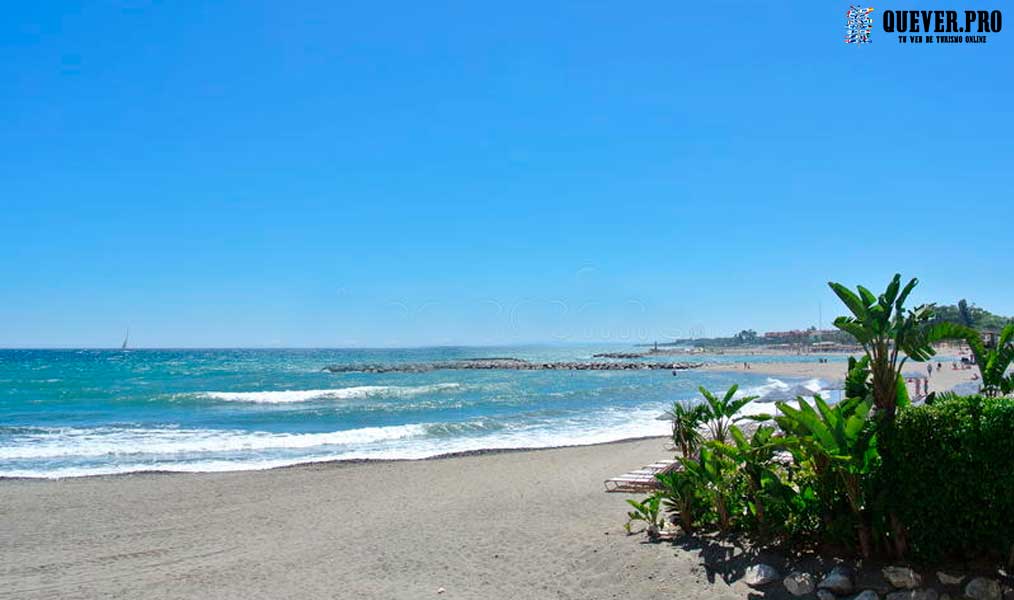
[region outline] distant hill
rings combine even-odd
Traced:
[[[935,310],[935,322],[952,322],[968,326],[978,330],[1001,330],[1006,324],[1014,322],[1014,317],[1006,317],[992,313],[973,304],[969,304],[964,298],[955,305],[936,305]]]
[[[693,346],[707,348],[717,348],[739,346],[755,346],[790,343],[798,343],[817,339],[845,344],[854,343],[854,339],[847,333],[840,331],[823,331],[817,332],[815,326],[809,329],[791,333],[796,334],[780,336],[762,335],[751,329],[741,331],[734,336],[709,338],[681,339],[658,343],[658,347],[685,346]],[[950,322],[962,324],[978,330],[1001,330],[1007,323],[1014,323],[1014,317],[1006,317],[992,313],[963,299],[954,305],[937,305],[934,311],[935,315],[934,322]],[[652,344],[637,344],[641,346],[649,346]]]

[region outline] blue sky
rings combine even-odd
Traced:
[[[881,287],[895,271],[921,278],[916,300],[952,302],[963,296],[997,312],[1014,314],[1010,219],[1014,169],[1014,22],[983,45],[902,45],[879,28],[882,9],[965,9],[966,2],[877,4],[874,44],[859,47],[843,44],[845,2],[731,3],[458,3],[222,2],[211,5],[135,2],[8,5],[0,35],[0,231],[0,346],[110,346],[128,325],[138,346],[378,346],[574,341],[634,341],[806,326],[840,313],[826,280]]]

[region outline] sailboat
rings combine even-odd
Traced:
[[[127,350],[128,343],[129,337],[129,327],[127,330],[121,346],[121,351],[123,351]]]

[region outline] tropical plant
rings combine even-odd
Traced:
[[[1014,362],[1014,324],[1009,324],[1003,328],[995,345],[991,348],[986,348],[979,333],[972,328],[953,323],[941,323],[933,327],[932,335],[933,339],[962,339],[968,344],[972,351],[979,369],[982,383],[982,394],[991,397],[1014,393],[1014,373],[1008,375],[1007,371]]]
[[[625,527],[629,534],[631,524],[635,521],[642,521],[646,523],[646,532],[649,538],[656,539],[659,535],[660,529],[662,525],[662,520],[660,508],[661,496],[657,494],[654,494],[641,501],[631,499],[627,499],[627,503],[633,508],[628,514],[628,520]]]
[[[844,390],[846,398],[867,398],[872,392],[869,382],[870,372],[869,363],[870,361],[869,356],[864,356],[857,360],[853,357],[848,357],[848,368],[845,380],[845,388]]]
[[[853,316],[839,316],[834,321],[835,327],[852,335],[863,348],[868,358],[872,379],[872,394],[875,406],[887,422],[893,421],[899,401],[899,390],[904,390],[904,382],[901,376],[901,369],[908,358],[921,362],[931,358],[935,353],[930,342],[929,327],[933,314],[932,305],[920,305],[914,309],[906,310],[903,304],[919,281],[913,277],[903,289],[900,283],[900,275],[895,274],[883,294],[878,297],[861,285],[857,287],[858,295],[839,283],[829,282],[829,286],[848,308]]]
[[[677,516],[684,531],[690,534],[693,530],[698,491],[698,483],[694,476],[685,471],[677,470],[670,470],[656,475],[660,489],[659,493],[663,498],[663,505],[668,512]]]
[[[702,441],[701,429],[708,418],[708,409],[702,404],[693,404],[683,401],[677,401],[673,403],[672,409],[666,412],[666,416],[671,420],[672,428],[671,434],[674,446],[679,450],[683,457],[691,457],[695,455]]]
[[[756,396],[744,396],[737,398],[735,396],[739,385],[733,385],[726,392],[723,397],[719,398],[702,386],[698,388],[706,402],[704,406],[707,420],[706,424],[711,439],[723,443],[728,440],[730,428],[734,423],[747,417],[737,416],[740,410],[747,404],[758,397]]]
[[[792,493],[782,481],[775,469],[777,452],[784,446],[782,441],[775,437],[775,427],[765,426],[758,427],[749,438],[734,424],[730,430],[732,444],[721,444],[716,442],[712,444],[717,451],[730,459],[737,465],[746,482],[749,507],[761,532],[767,532],[766,507],[771,500],[785,500],[787,493]]]
[[[731,489],[732,481],[729,476],[730,470],[727,459],[707,446],[702,446],[696,459],[688,458],[680,458],[682,465],[686,474],[694,484],[710,498],[718,518],[720,530],[724,533],[728,532],[731,526],[731,516],[729,508],[729,494]]]
[[[800,398],[797,409],[784,402],[775,403],[781,414],[775,417],[776,422],[794,437],[790,440],[797,460],[811,463],[818,476],[825,473],[831,476],[841,487],[856,522],[860,551],[864,557],[870,557],[872,550],[872,539],[864,484],[876,466],[878,458],[875,429],[868,426],[867,419],[871,409],[871,400],[855,398],[844,400],[833,407],[828,406],[819,395],[814,395],[815,409]]]

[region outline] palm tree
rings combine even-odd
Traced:
[[[907,359],[923,362],[936,354],[932,347],[929,328],[933,312],[933,305],[922,305],[906,311],[904,303],[919,280],[914,278],[902,289],[900,285],[900,274],[895,274],[885,291],[878,297],[861,285],[857,287],[858,295],[839,283],[829,282],[829,286],[848,308],[853,316],[839,316],[833,322],[837,328],[850,334],[861,344],[869,361],[869,366],[872,376],[872,393],[875,406],[886,421],[893,421],[899,401],[899,393],[905,389],[901,371]]]
[[[734,398],[738,389],[738,385],[733,385],[727,391],[724,396],[720,399],[711,392],[702,386],[698,389],[706,401],[704,405],[707,422],[707,426],[711,439],[721,443],[726,443],[729,435],[730,428],[734,423],[747,417],[737,415],[742,408],[758,396],[743,396],[739,398]]]
[[[708,417],[707,407],[702,404],[693,404],[683,401],[675,401],[671,410],[666,412],[666,416],[672,421],[672,435],[673,443],[684,457],[694,457],[702,441],[701,429]]]

